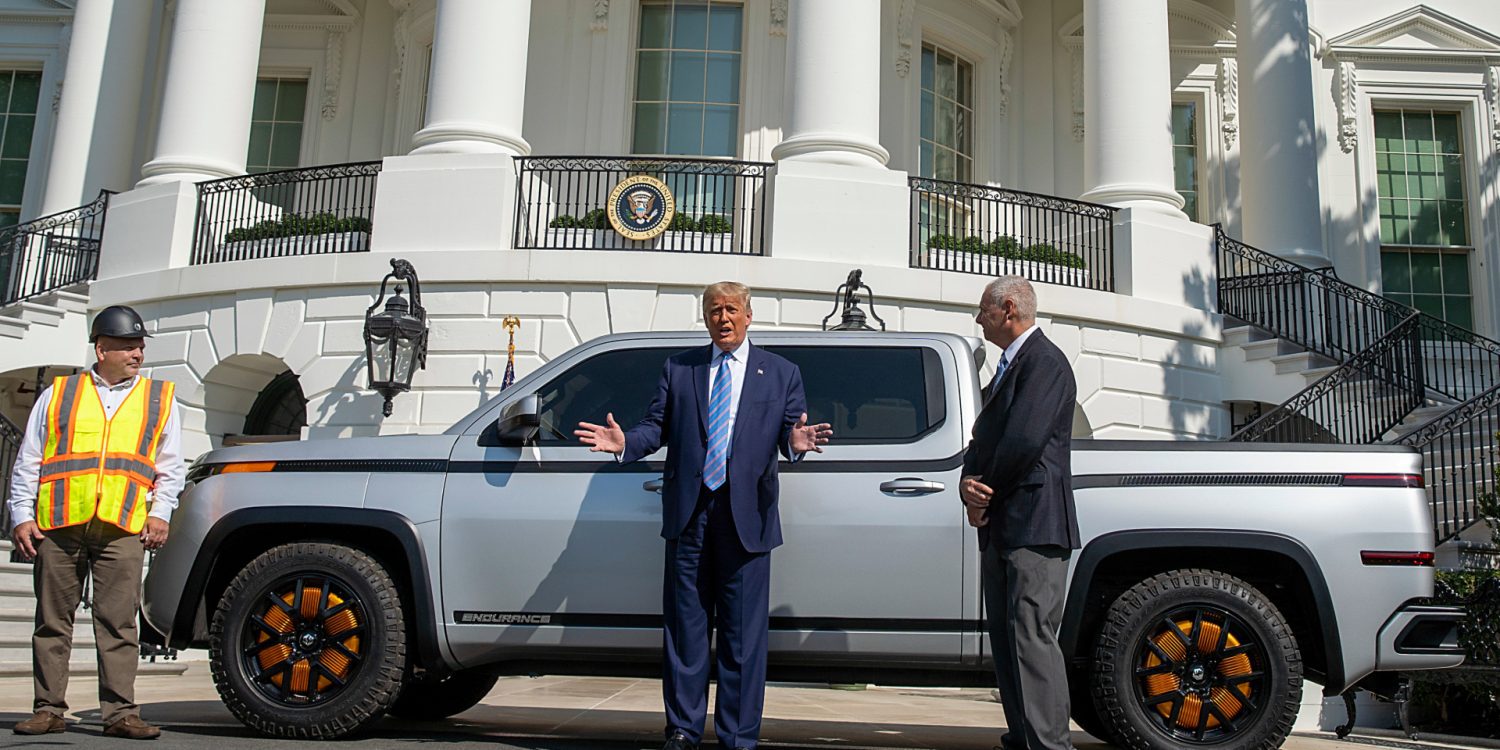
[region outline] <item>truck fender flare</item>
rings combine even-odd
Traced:
[[[1345,685],[1345,671],[1336,614],[1326,580],[1314,555],[1298,540],[1272,532],[1213,529],[1144,529],[1109,533],[1091,540],[1080,552],[1071,580],[1059,639],[1064,656],[1071,662],[1075,659],[1090,588],[1103,561],[1122,552],[1153,549],[1165,550],[1186,548],[1237,549],[1271,552],[1292,560],[1302,571],[1315,604],[1327,662],[1325,666],[1329,688],[1336,691]]]
[[[424,665],[439,669],[445,664],[438,642],[432,587],[423,546],[415,525],[410,519],[393,511],[345,507],[307,506],[274,506],[239,509],[227,514],[215,523],[203,540],[186,580],[181,601],[188,606],[178,607],[172,629],[174,646],[185,646],[192,636],[196,611],[202,605],[209,577],[216,563],[218,550],[234,533],[251,526],[285,526],[290,518],[296,518],[296,523],[380,530],[395,538],[403,551],[411,585],[412,607],[417,621],[414,625],[418,655]]]

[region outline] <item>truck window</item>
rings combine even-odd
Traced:
[[[770,350],[798,364],[803,378],[810,422],[829,422],[833,427],[836,442],[843,444],[882,444],[914,442],[943,423],[945,411],[942,364],[935,350],[923,347],[860,346],[768,346]]]
[[[572,433],[580,421],[603,423],[606,413],[612,412],[617,422],[627,430],[644,417],[654,395],[666,359],[683,350],[679,348],[617,349],[591,357],[566,371],[539,389],[541,430],[536,441],[542,445],[578,445]]]

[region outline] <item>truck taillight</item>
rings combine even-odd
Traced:
[[[1390,566],[1415,566],[1430,567],[1434,565],[1434,553],[1430,551],[1371,551],[1367,550],[1360,553],[1363,565]]]
[[[1351,487],[1382,487],[1421,488],[1425,485],[1421,474],[1344,474],[1342,478],[1342,486]]]

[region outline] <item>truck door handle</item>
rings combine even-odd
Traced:
[[[642,486],[643,490],[650,492],[655,492],[660,493],[664,486],[664,480],[659,477],[658,478],[646,481]]]
[[[914,496],[925,495],[944,491],[946,486],[942,482],[926,480],[914,477],[903,477],[883,482],[879,485],[879,489],[883,492],[904,496]]]

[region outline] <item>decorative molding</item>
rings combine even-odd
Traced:
[[[1500,36],[1423,5],[1418,5],[1328,40],[1327,45],[1331,48],[1383,48],[1388,51],[1399,50],[1437,52],[1441,50],[1471,50],[1500,51]],[[1390,41],[1413,32],[1422,32],[1442,42],[1444,47],[1421,48],[1388,46]]]
[[[1341,150],[1351,154],[1357,144],[1358,133],[1357,80],[1355,63],[1347,60],[1336,60],[1337,72],[1336,78],[1339,139]]]
[[[589,26],[590,31],[595,32],[603,32],[608,30],[608,19],[610,0],[594,0],[593,16]]]
[[[1490,109],[1491,129],[1491,136],[1497,147],[1500,147],[1500,63],[1486,67],[1485,88]]]
[[[406,56],[410,39],[411,5],[410,0],[390,0],[393,9],[397,11],[397,18],[393,25],[393,40],[394,50],[393,101],[399,102],[401,97],[405,68]]]
[[[770,7],[770,20],[769,33],[773,36],[786,37],[789,11],[789,0],[771,0]]]
[[[55,85],[51,104],[51,108],[54,115],[59,114],[62,93],[66,78],[73,26],[72,22],[66,22],[61,25],[58,39],[57,60],[62,63],[63,75],[59,77]]]
[[[342,65],[344,34],[342,30],[330,29],[327,33],[325,52],[321,112],[323,119],[332,120],[337,116]]]
[[[996,105],[996,114],[1001,117],[1006,117],[1012,86],[1010,78],[1010,68],[1013,56],[1015,43],[1012,33],[1005,29],[1000,29],[998,38],[999,50],[998,56],[999,82]]]
[[[1077,142],[1083,142],[1085,137],[1085,97],[1084,74],[1084,58],[1082,46],[1071,46],[1069,50],[1072,68],[1071,87],[1072,122],[1071,123],[1073,139]]]
[[[914,24],[915,0],[902,0],[899,10],[896,28],[896,46],[895,66],[898,76],[905,78],[909,73],[915,43],[914,30]]]
[[[1218,93],[1221,111],[1221,129],[1226,149],[1232,148],[1237,138],[1239,127],[1237,116],[1238,108],[1238,82],[1237,59],[1231,55],[1220,58],[1217,80]]]

